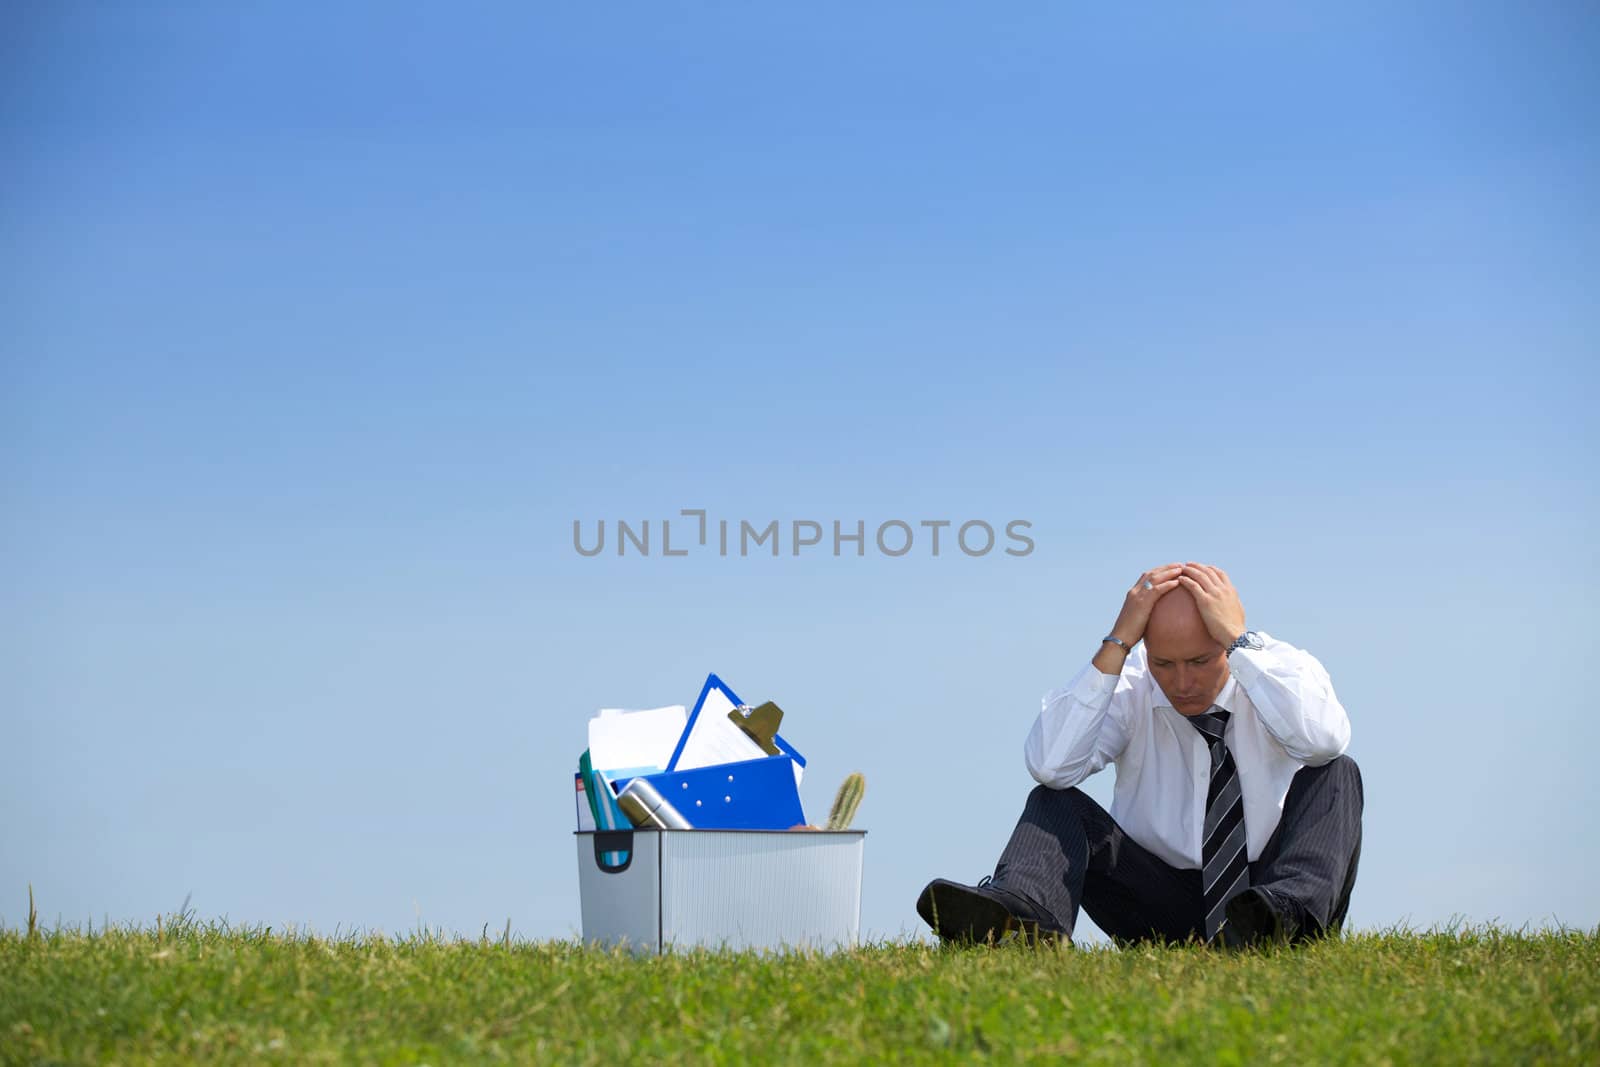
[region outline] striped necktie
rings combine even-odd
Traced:
[[[1214,940],[1225,917],[1225,902],[1249,885],[1246,834],[1241,786],[1234,760],[1223,739],[1229,713],[1214,706],[1212,710],[1187,719],[1207,740],[1210,752],[1210,774],[1202,836],[1203,899],[1205,912],[1205,935],[1208,942]]]

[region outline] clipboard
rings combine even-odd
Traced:
[[[779,755],[769,757],[757,743],[727,719],[727,711],[745,705],[715,673],[708,675],[679,740],[666,766],[666,772],[688,771],[730,763],[764,759],[790,759],[796,786],[800,783],[806,762],[803,756],[779,734],[773,734],[773,741],[780,751]]]

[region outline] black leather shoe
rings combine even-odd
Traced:
[[[917,912],[943,940],[964,943],[993,944],[1015,937],[1031,944],[1062,942],[1070,943],[1070,938],[1062,931],[1036,917],[1025,901],[997,886],[990,885],[987,878],[977,886],[969,886],[943,879],[935,879],[924,888],[917,901]]]
[[[1293,936],[1298,925],[1266,890],[1252,886],[1230,899],[1225,906],[1226,920],[1220,932],[1223,945],[1232,948],[1245,948],[1258,945],[1287,943]]]

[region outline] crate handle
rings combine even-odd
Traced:
[[[632,857],[633,832],[629,830],[614,830],[610,831],[597,831],[593,837],[594,856],[596,864],[602,872],[610,874],[623,872],[630,866]],[[603,857],[603,853],[620,853],[625,857],[620,864],[608,864]]]

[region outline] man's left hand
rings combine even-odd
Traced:
[[[1246,630],[1244,610],[1237,592],[1225,572],[1216,567],[1193,562],[1185,564],[1177,579],[1192,596],[1210,635],[1224,647],[1228,646]]]

